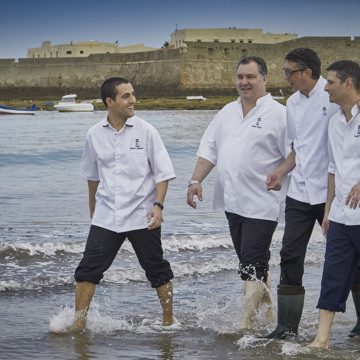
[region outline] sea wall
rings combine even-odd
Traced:
[[[276,44],[244,44],[222,43],[188,43],[179,49],[160,50],[127,54],[101,54],[91,55],[86,58],[19,59],[16,63],[15,59],[0,59],[0,99],[19,97],[27,98],[48,97],[59,97],[64,94],[74,92],[81,98],[99,97],[99,88],[104,79],[114,76],[121,76],[127,78],[134,86],[139,96],[156,97],[204,94],[202,95],[222,95],[235,94],[234,86],[235,82],[235,65],[240,58],[249,55],[262,56],[267,62],[269,73],[268,88],[287,88],[281,72],[284,62],[284,55],[293,48],[300,47],[309,47],[317,51],[322,61],[323,76],[326,74],[326,67],[333,62],[342,59],[348,59],[360,62],[360,36],[353,39],[349,37],[305,37]]]
[[[51,96],[60,96],[66,93],[76,92],[79,97],[98,97],[101,84],[107,77],[120,76],[125,77],[135,85],[141,85],[146,92],[158,89],[164,94],[170,89],[174,89],[174,94],[180,85],[181,56],[178,56],[179,50],[174,51],[158,51],[128,54],[105,54],[91,55],[87,58],[29,59],[19,59],[18,63],[10,59],[3,59],[0,63],[0,98],[6,98],[28,96],[36,97]]]

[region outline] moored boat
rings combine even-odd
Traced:
[[[90,112],[94,111],[94,106],[89,102],[83,102],[77,103],[75,100],[77,96],[76,94],[69,94],[71,95],[66,95],[62,97],[61,101],[53,107],[58,110],[60,112]]]
[[[186,99],[189,100],[206,100],[206,97],[205,97],[201,95],[202,96],[186,96]]]
[[[0,106],[0,115],[34,115],[36,110],[36,106],[34,103],[30,109],[18,109],[5,106]]]

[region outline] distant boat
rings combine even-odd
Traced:
[[[35,114],[36,106],[34,103],[30,109],[18,109],[5,106],[0,106],[0,115],[33,115]]]
[[[93,112],[94,110],[94,106],[89,102],[84,102],[76,103],[75,98],[78,96],[75,94],[69,94],[71,95],[67,95],[63,96],[60,102],[53,106],[60,112]]]
[[[186,96],[187,100],[206,100],[206,97],[202,96]]]

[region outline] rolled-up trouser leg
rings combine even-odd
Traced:
[[[145,271],[145,275],[150,282],[152,287],[157,288],[169,282],[174,276],[169,262],[163,258],[163,252],[161,240],[161,227],[151,230],[145,229],[135,230],[127,233],[127,236],[133,247],[141,266]]]

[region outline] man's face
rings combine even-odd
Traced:
[[[341,83],[339,78],[336,75],[336,71],[329,71],[327,75],[327,83],[325,86],[324,90],[328,92],[330,102],[338,104],[340,104],[342,99],[345,94],[345,82]]]
[[[130,83],[122,83],[116,87],[117,91],[116,95],[115,100],[108,98],[108,109],[110,114],[121,120],[126,120],[134,115],[134,107],[136,100],[133,87]]]
[[[248,64],[241,64],[238,68],[236,75],[236,87],[239,95],[243,101],[250,102],[255,102],[259,98],[266,95],[266,91],[267,75],[264,76],[259,73],[258,64],[255,62],[251,62]]]
[[[290,61],[286,61],[284,66],[284,70],[285,72],[289,71],[292,75],[289,75],[285,73],[283,78],[287,81],[291,88],[293,92],[305,90],[307,87],[306,78],[306,74],[305,69],[300,70],[302,71],[296,71],[300,69],[299,68],[295,62]]]

